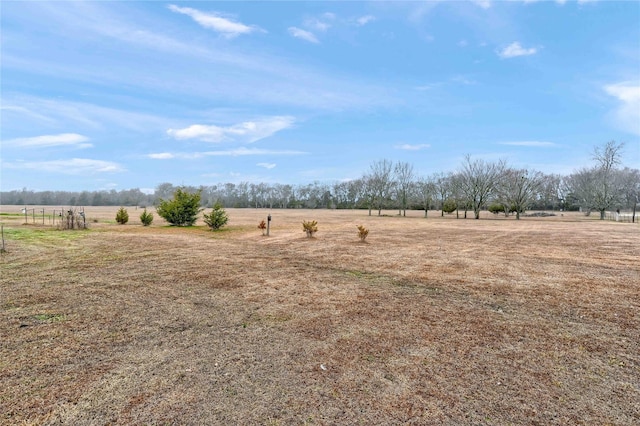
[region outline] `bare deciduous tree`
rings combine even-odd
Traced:
[[[390,197],[394,183],[393,176],[393,165],[391,161],[385,159],[373,163],[370,167],[370,172],[367,178],[370,195],[372,197],[370,206],[375,203],[378,210],[379,217],[384,204]]]
[[[565,179],[565,183],[567,190],[567,203],[578,205],[585,214],[589,215],[591,211],[595,209],[595,203],[594,196],[595,190],[594,186],[595,182],[593,171],[591,168],[583,168],[573,173]]]
[[[505,167],[505,162],[501,160],[497,162],[488,162],[481,159],[473,159],[467,154],[460,173],[462,189],[474,212],[475,219],[479,219],[481,209],[487,200],[492,194],[499,183]]]
[[[594,190],[594,206],[600,213],[600,219],[603,220],[605,216],[605,211],[614,205],[620,200],[623,190],[623,182],[620,175],[615,167],[621,163],[621,155],[624,144],[613,141],[609,141],[602,147],[595,147],[593,157],[596,162],[596,166],[593,171],[595,182],[593,186]]]
[[[451,194],[451,176],[443,173],[439,173],[432,176],[431,179],[435,187],[435,190],[438,196],[440,201],[441,211],[441,216],[444,217],[444,204],[446,200]]]
[[[539,208],[546,209],[550,207],[552,210],[556,210],[560,206],[563,197],[562,192],[562,176],[558,174],[544,174],[542,178],[543,181],[541,185],[540,191]]]
[[[414,172],[413,167],[410,163],[404,162],[398,162],[395,166],[394,170],[395,180],[397,191],[400,214],[406,217],[406,210],[411,187],[414,177]]]
[[[543,179],[544,175],[540,172],[514,169],[505,169],[498,191],[499,197],[505,202],[505,211],[515,210],[516,214],[516,219],[520,220],[520,212],[523,212],[533,201],[538,194],[543,183]]]
[[[437,191],[436,186],[432,178],[420,178],[415,184],[415,190],[416,194],[419,198],[424,209],[424,217],[426,218],[428,215],[428,211],[435,196]]]
[[[637,207],[640,202],[640,170],[636,169],[625,168],[620,172],[622,176],[621,178],[623,182],[623,191],[624,205],[628,208],[632,208],[632,222],[635,223]]]

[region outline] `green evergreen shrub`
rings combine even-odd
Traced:
[[[228,221],[228,217],[221,203],[216,202],[211,213],[209,214],[204,213],[204,222],[213,230],[217,230],[223,227]]]
[[[147,211],[146,207],[143,212],[142,212],[140,216],[140,220],[144,227],[145,226],[150,226],[153,221],[153,214]]]
[[[115,218],[116,222],[122,225],[126,224],[129,220],[129,216],[127,211],[124,207],[120,207],[117,213]]]
[[[159,205],[156,209],[159,215],[172,225],[177,226],[191,226],[196,222],[198,214],[203,210],[200,206],[201,196],[201,192],[190,193],[179,187],[174,193],[172,200],[166,200],[160,199]]]

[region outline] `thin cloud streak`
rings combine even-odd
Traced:
[[[74,146],[78,148],[87,148],[92,147],[92,144],[86,142],[90,140],[85,136],[75,133],[62,133],[64,134],[46,135],[33,137],[19,138],[8,140],[3,143],[4,146],[13,146],[27,148],[40,148],[66,146]]]
[[[34,162],[25,162],[3,163],[3,167],[8,167],[14,169],[24,169],[72,175],[106,173],[116,173],[126,171],[122,166],[115,162],[81,158],[75,158],[67,160],[58,160]]]
[[[292,150],[273,150],[249,148],[242,147],[237,149],[186,153],[170,153],[166,152],[162,153],[156,153],[148,154],[147,158],[160,160],[175,159],[197,159],[205,157],[228,157],[249,156],[260,155],[283,156],[290,156],[305,155],[309,154],[308,152]]]
[[[295,27],[289,27],[288,30],[289,34],[294,37],[297,38],[316,44],[319,44],[319,41],[314,34],[308,31]]]
[[[186,7],[179,7],[175,5],[169,5],[168,9],[177,13],[186,15],[190,17],[204,28],[208,28],[220,33],[227,38],[232,38],[244,34],[248,34],[260,30],[256,27],[250,26],[225,18],[221,14],[214,12],[207,13],[194,9]]]
[[[269,105],[280,104],[309,108],[318,108],[332,110],[348,108],[367,108],[373,105],[386,105],[399,103],[383,85],[368,85],[363,81],[345,76],[337,77],[328,72],[310,68],[303,63],[293,63],[265,53],[247,54],[223,44],[191,42],[187,43],[169,36],[154,28],[141,29],[138,23],[128,21],[127,15],[114,13],[112,9],[104,7],[99,2],[83,3],[81,7],[54,7],[45,4],[42,13],[51,24],[66,29],[69,38],[84,35],[95,35],[114,39],[122,43],[123,50],[133,54],[141,49],[159,52],[177,56],[175,63],[189,64],[192,74],[184,80],[175,80],[175,70],[166,70],[162,67],[154,69],[152,73],[146,72],[144,68],[120,70],[107,64],[87,63],[82,68],[69,66],[59,61],[43,58],[25,57],[22,50],[3,49],[3,66],[28,72],[100,84],[108,84],[118,87],[135,85],[146,90],[158,90],[217,99],[255,102]],[[242,78],[230,78],[222,82],[213,82],[204,76],[211,72],[212,63],[220,75],[242,75]],[[311,43],[320,41],[311,33]],[[242,68],[244,73],[239,73],[237,67]],[[36,15],[33,19],[45,17]],[[125,81],[121,75],[128,75]]]
[[[276,167],[276,164],[274,163],[266,163],[262,162],[264,163],[257,163],[256,165],[260,167],[262,167],[268,169],[272,169]]]
[[[549,147],[556,146],[558,145],[552,142],[542,141],[512,141],[510,142],[500,142],[499,145],[517,146],[536,147]]]
[[[222,127],[214,125],[205,125],[197,124],[181,129],[168,129],[167,134],[179,140],[192,139],[196,139],[207,142],[218,143],[228,141],[235,141],[252,143],[271,136],[277,132],[291,127],[296,120],[290,116],[276,116],[253,121],[244,122],[228,127]]]
[[[398,145],[394,148],[402,150],[415,151],[417,151],[427,149],[431,147],[431,145],[429,144],[418,144],[414,145],[410,144],[400,144],[402,145]]]

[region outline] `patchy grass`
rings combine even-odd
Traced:
[[[41,322],[51,322],[64,321],[66,318],[64,314],[52,313],[46,313],[42,314],[37,314],[32,317]]]
[[[5,240],[10,241],[19,241],[23,243],[44,244],[51,245],[49,244],[63,243],[85,237],[89,230],[59,230],[53,227],[26,225],[19,227],[13,226],[11,227],[4,227]]]
[[[33,234],[36,229],[11,225],[25,234],[12,234],[10,248],[0,259],[0,381],[0,424],[486,424],[594,424],[631,425],[640,423],[640,264],[640,236],[637,225],[593,220],[577,216],[545,218],[464,220],[436,217],[371,217],[359,211],[274,211],[270,237],[262,237],[254,225],[266,214],[263,210],[229,210],[230,230],[214,234],[203,227],[177,228],[154,222],[152,227],[100,224],[88,231],[70,231],[70,241],[61,230]],[[300,221],[311,215],[322,223],[322,233],[310,242],[299,229]],[[358,242],[353,230],[357,223],[373,230],[365,245]],[[98,218],[113,216],[118,207],[102,212],[87,212]],[[57,244],[42,244],[48,237]]]

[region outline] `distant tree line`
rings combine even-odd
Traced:
[[[597,211],[602,219],[606,210],[635,210],[640,200],[640,170],[621,166],[623,145],[611,141],[593,150],[593,164],[582,168],[567,176],[511,167],[504,161],[487,161],[466,156],[457,170],[447,173],[436,173],[426,176],[418,176],[409,162],[375,161],[362,176],[353,180],[330,183],[316,182],[296,185],[240,182],[205,186],[175,186],[168,182],[157,186],[153,194],[145,194],[139,189],[83,192],[53,191],[30,191],[26,189],[1,193],[1,204],[29,205],[92,206],[104,205],[123,206],[141,206],[156,205],[172,197],[177,189],[201,195],[201,207],[212,207],[220,202],[224,207],[241,208],[267,208],[274,209],[307,208],[366,209],[379,215],[385,209],[397,209],[400,215],[405,215],[407,209],[424,210],[426,217],[428,210],[440,210],[442,215],[455,212],[457,216],[478,218],[481,210],[486,209],[496,213],[515,214],[517,218],[526,210],[581,210],[587,214]]]

